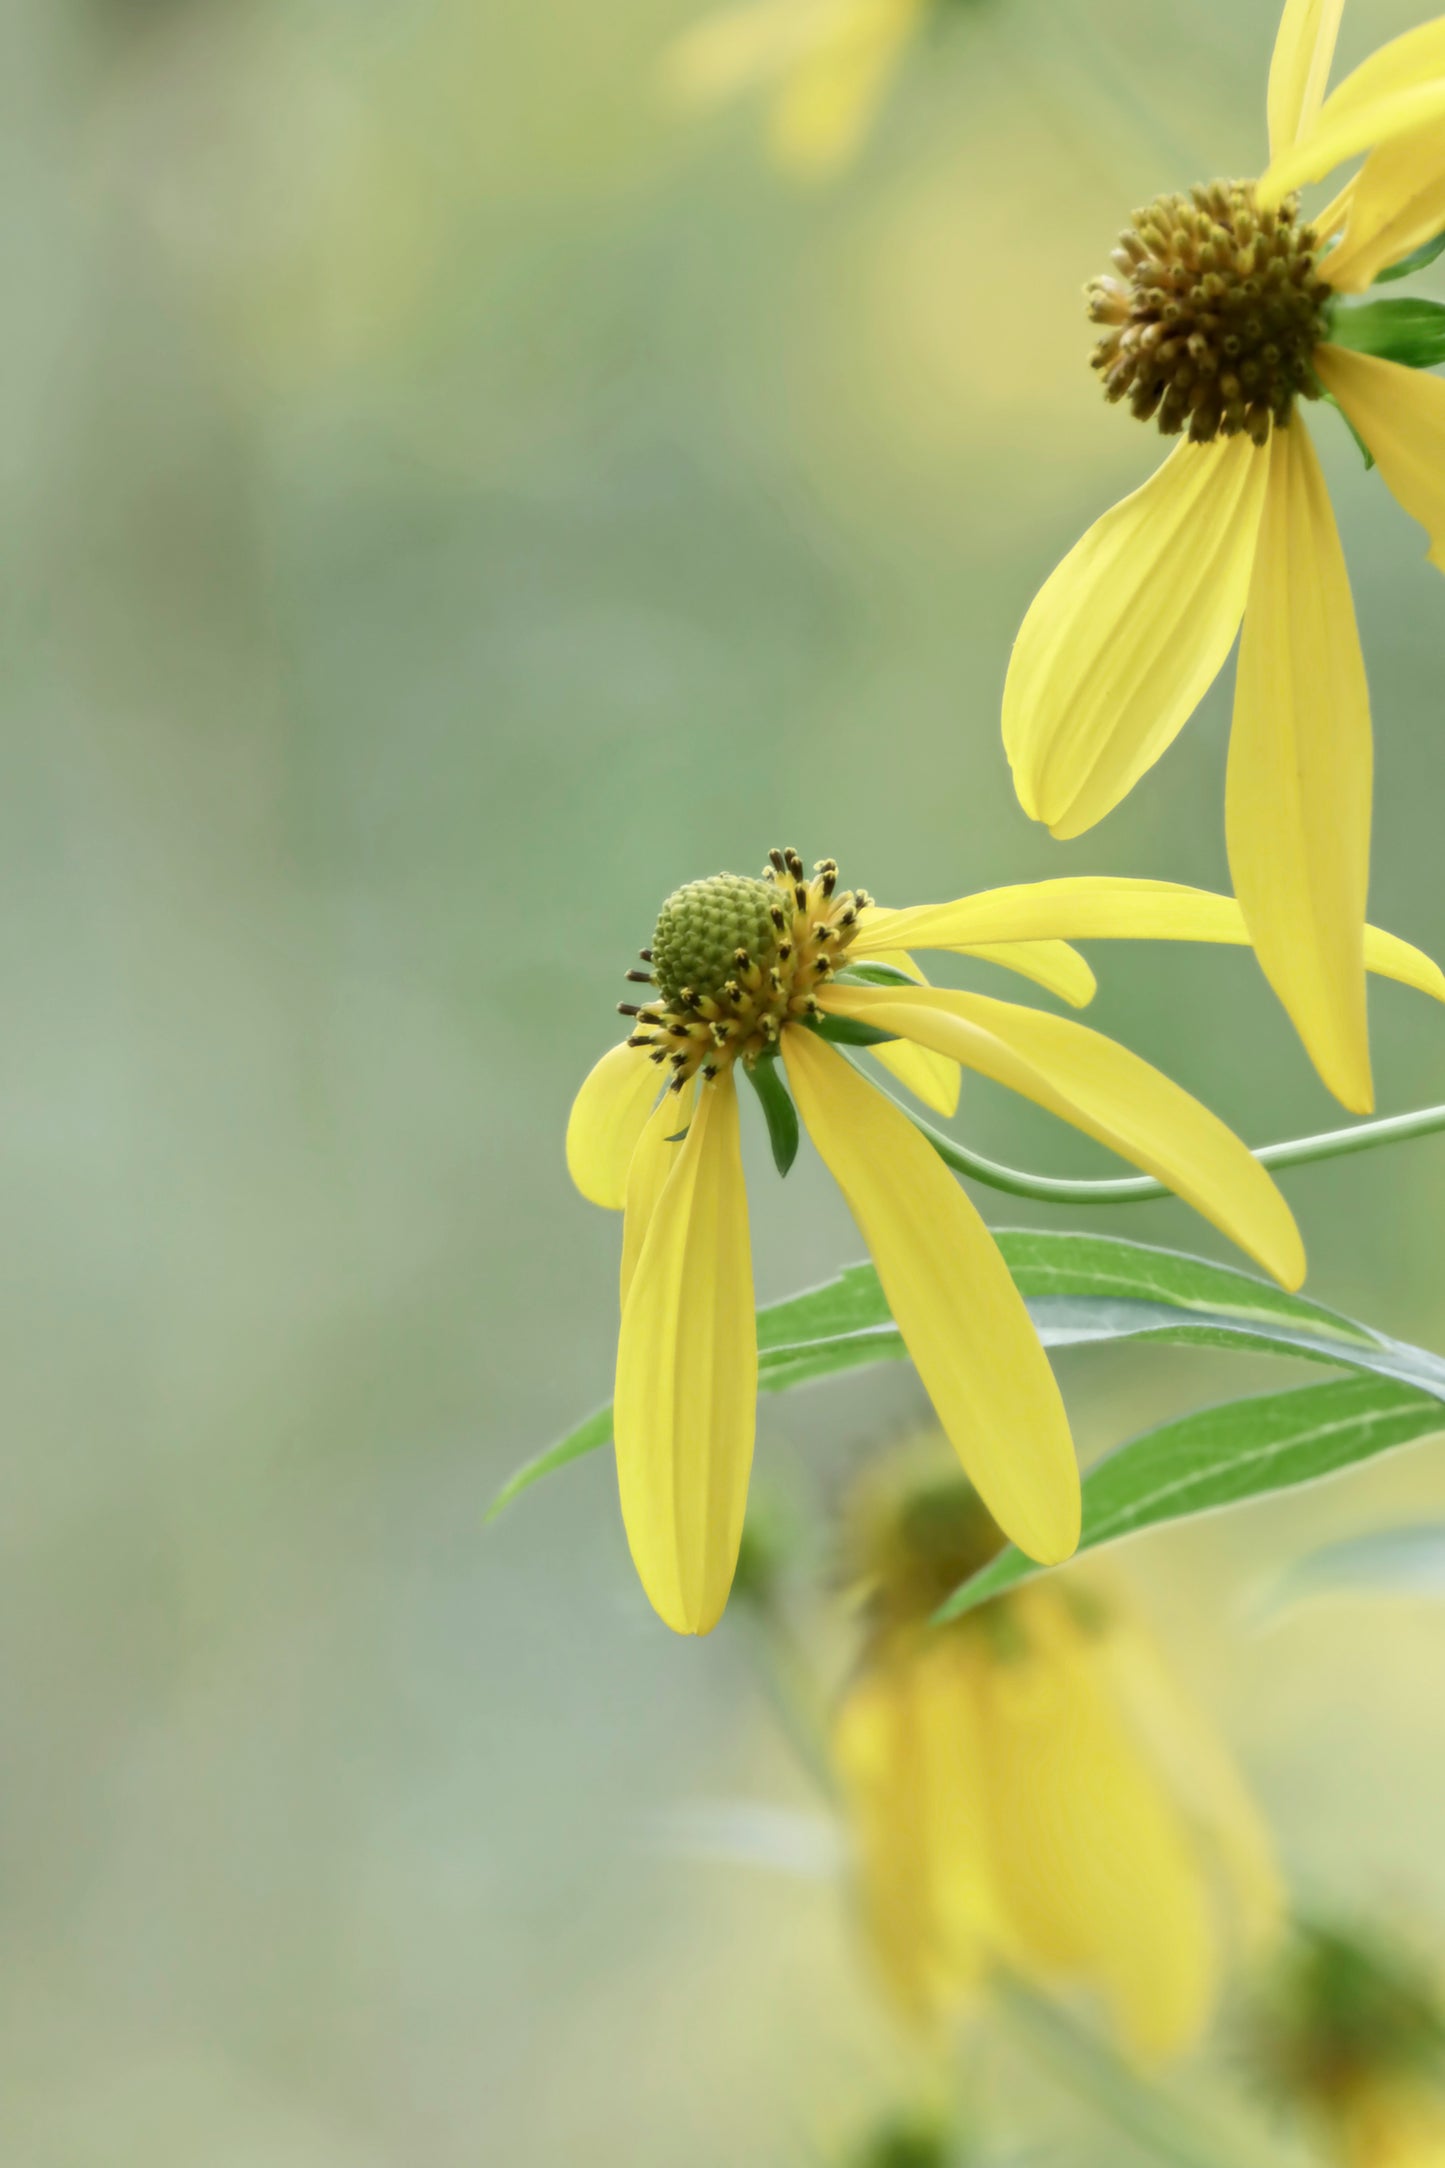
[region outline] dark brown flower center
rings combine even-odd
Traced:
[[[1180,195],[1164,196],[1136,214],[1112,255],[1116,271],[1093,282],[1087,290],[1091,320],[1108,327],[1092,358],[1110,401],[1127,399],[1134,414],[1169,435],[1186,431],[1197,443],[1245,432],[1262,445],[1274,424],[1288,421],[1296,396],[1320,397],[1311,357],[1326,332],[1331,290],[1317,270],[1315,233],[1299,220],[1294,198],[1275,209],[1258,208],[1253,184],[1218,181]]]

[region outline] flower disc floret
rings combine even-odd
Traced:
[[[652,947],[639,953],[648,970],[628,972],[630,979],[657,986],[659,998],[643,1005],[620,1004],[621,1012],[636,1019],[631,1045],[650,1047],[654,1062],[671,1066],[673,1089],[680,1090],[697,1073],[710,1080],[741,1056],[749,1066],[777,1048],[785,1026],[806,1022],[817,1013],[817,988],[836,970],[853,939],[860,913],[872,900],[862,891],[839,891],[837,865],[831,859],[819,861],[810,880],[796,851],[775,851],[758,879],[725,873],[684,885],[667,898],[660,912]]]
[[[1316,267],[1317,238],[1291,197],[1277,208],[1260,208],[1253,183],[1216,181],[1181,195],[1165,195],[1136,214],[1112,255],[1117,275],[1105,275],[1087,288],[1090,318],[1109,327],[1091,358],[1111,402],[1127,398],[1135,416],[1198,442],[1245,433],[1262,445],[1275,424],[1287,423],[1296,398],[1321,396],[1311,356],[1326,333],[1330,289]]]
[[[652,960],[656,985],[670,1004],[680,1003],[686,990],[716,999],[735,972],[734,959],[739,949],[764,968],[772,964],[778,936],[770,915],[775,898],[772,887],[760,879],[724,873],[686,884],[668,897],[661,908],[653,937]]]

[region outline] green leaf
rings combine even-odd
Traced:
[[[1006,1229],[995,1237],[1046,1348],[1138,1340],[1280,1354],[1332,1366],[1369,1371],[1445,1399],[1445,1361],[1425,1351],[1392,1341],[1323,1307],[1234,1268],[1113,1237]],[[759,1390],[775,1394],[857,1368],[907,1357],[871,1264],[852,1265],[826,1284],[758,1310]],[[609,1442],[609,1412],[603,1409],[512,1477],[491,1508],[490,1518],[539,1477]]]
[[[1338,346],[1390,360],[1411,368],[1432,368],[1445,360],[1445,304],[1417,297],[1400,297],[1337,307],[1330,328],[1330,340]]]
[[[780,1176],[786,1177],[795,1161],[800,1143],[799,1119],[792,1099],[780,1074],[776,1057],[765,1057],[750,1066],[746,1061],[742,1066],[761,1103],[767,1124],[774,1162]]]
[[[1084,1480],[1080,1554],[1150,1528],[1308,1483],[1445,1430],[1445,1390],[1433,1395],[1384,1378],[1359,1377],[1226,1403],[1171,1422],[1125,1444],[1089,1471]],[[1044,1571],[1010,1544],[941,1607],[938,1619],[955,1617]]]
[[[1437,236],[1423,244],[1408,256],[1378,273],[1374,283],[1379,284],[1405,279],[1426,268],[1445,252],[1445,230]]]
[[[1275,1614],[1311,1596],[1355,1592],[1385,1595],[1445,1596],[1445,1523],[1419,1523],[1379,1529],[1326,1546],[1287,1567],[1261,1607],[1263,1615]]]
[[[568,1435],[520,1467],[499,1489],[488,1508],[485,1520],[491,1522],[519,1495],[542,1477],[609,1443],[612,1436],[612,1403],[608,1403],[589,1417]]]

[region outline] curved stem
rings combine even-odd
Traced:
[[[1160,1198],[1172,1194],[1165,1184],[1149,1176],[1094,1179],[1058,1179],[1039,1176],[994,1162],[951,1139],[894,1096],[886,1093],[955,1172],[1001,1191],[1038,1201],[1070,1205],[1120,1203]],[[1445,1131],[1445,1106],[1437,1106],[1306,1137],[1286,1140],[1256,1149],[1253,1155],[1263,1166],[1273,1168],[1307,1164],[1348,1156],[1386,1144]]]

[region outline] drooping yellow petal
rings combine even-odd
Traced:
[[[742,1531],[755,1430],[757,1359],[753,1284],[735,1087],[730,1071],[702,1090],[684,1143],[653,1211],[623,1311],[617,1363],[614,1430],[622,1512],[633,1560],[649,1599],[666,1624],[681,1633],[707,1633],[721,1615],[732,1582]]]
[[[1070,1556],[1078,1541],[1080,1505],[1078,1472],[1063,1402],[1030,1320],[990,1234],[967,1197],[916,1129],[833,1050],[806,1030],[789,1030],[783,1037],[784,1058],[799,1113],[843,1193],[871,1252],[890,1309],[947,1435],[990,1511],[1008,1536],[1033,1558],[1049,1564]]]
[[[924,1104],[949,1118],[957,1111],[961,1080],[958,1065],[929,1050],[897,1041],[868,1050],[875,1059]],[[878,951],[869,959],[904,972],[917,983],[927,984],[925,975],[905,949]]]
[[[1399,262],[1445,228],[1445,130],[1434,123],[1382,144],[1372,151],[1351,186],[1342,240],[1320,262],[1320,272],[1339,292],[1360,293],[1369,287],[1384,268]]]
[[[1445,379],[1374,357],[1327,345],[1318,349],[1314,360],[1322,382],[1339,402],[1369,448],[1389,489],[1403,508],[1424,527],[1431,540],[1430,561],[1445,571]]]
[[[1226,789],[1226,833],[1233,882],[1261,968],[1292,1019],[1324,1082],[1349,1109],[1363,1114],[1373,1106],[1365,996],[1364,931],[1369,869],[1372,757],[1369,699],[1348,577],[1323,476],[1308,433],[1299,419],[1272,434],[1269,492],[1239,657]]]
[[[922,2019],[940,2015],[972,1990],[999,1937],[986,1856],[985,1775],[978,1752],[974,1647],[964,1635],[923,1631],[869,1650],[838,1711],[831,1744],[856,1851],[864,1916],[883,1977],[907,2012]]]
[[[779,162],[802,173],[819,176],[835,170],[855,154],[870,128],[889,83],[920,18],[924,0],[834,0],[807,53],[798,60],[782,86],[772,119],[771,141]]]
[[[668,1090],[648,1118],[631,1158],[626,1185],[619,1299],[624,1307],[657,1202],[676,1164],[693,1114],[697,1090],[696,1077],[689,1079],[679,1094]]]
[[[1001,1655],[990,1670],[982,1706],[996,1889],[1034,1970],[1047,1979],[1061,1973],[1085,1979],[1105,1992],[1126,2043],[1137,2055],[1150,2059],[1182,2050],[1201,2032],[1215,1996],[1216,1960],[1203,1877],[1181,1821],[1112,1707],[1083,1647],[1072,1659],[1033,1640],[1038,1604],[1019,1603],[1016,1613],[1024,1646]]]
[[[1445,16],[1405,33],[1376,51],[1329,95],[1315,116],[1290,145],[1277,153],[1256,191],[1262,204],[1277,205],[1285,196],[1309,182],[1321,179],[1346,158],[1428,125],[1445,113]]]
[[[572,1104],[566,1136],[567,1167],[575,1185],[589,1201],[609,1209],[621,1209],[625,1201],[628,1169],[635,1148],[664,1080],[646,1048],[634,1048],[625,1043],[612,1047],[592,1068]]]
[[[1270,151],[1276,157],[1290,147],[1314,120],[1323,101],[1345,0],[1285,0],[1271,64],[1267,101]]]
[[[850,948],[850,961],[895,961],[900,927],[915,924],[925,927],[925,937],[915,945],[945,950],[999,965],[1040,985],[1076,1007],[1087,1006],[1097,991],[1097,980],[1087,961],[1065,940],[1048,937],[970,937],[968,928],[1002,923],[998,914],[984,909],[993,896],[1008,896],[1016,891],[1002,890],[948,904],[892,910],[871,903],[862,914]],[[966,928],[959,940],[940,938],[932,931],[935,925],[950,929],[956,923]]]
[[[1306,1270],[1302,1244],[1289,1208],[1268,1173],[1224,1124],[1162,1073],[1111,1040],[1067,1018],[979,996],[937,989],[830,987],[820,998],[824,1010],[926,1043],[1033,1100],[1157,1177],[1289,1287],[1299,1286]]]
[[[959,946],[956,953],[996,964],[1032,981],[1075,1007],[1087,1006],[1097,991],[1097,980],[1088,962],[1063,940],[1031,940],[1017,942]]]
[[[1168,747],[1222,667],[1244,611],[1267,470],[1264,454],[1243,435],[1203,445],[1181,443],[1149,481],[1098,521],[1049,578],[1031,605],[1014,647],[1004,694],[1003,736],[1021,804],[1061,838],[1081,834],[1113,808]]]
[[[1219,1736],[1180,1687],[1149,1638],[1125,1618],[1115,1618],[1101,1639],[1100,1650],[1122,1718],[1156,1765],[1184,1817],[1200,1831],[1227,1878],[1242,1941],[1256,1948],[1281,1926],[1285,1910],[1284,1891],[1268,1828]]]
[[[864,914],[851,953],[859,958],[872,957],[880,945],[907,941],[911,946],[980,954],[994,933],[1031,941],[1045,931],[1062,933],[1070,940],[1111,939],[1175,940],[1238,946],[1250,943],[1237,899],[1165,881],[1100,876],[1067,878],[988,891],[955,902],[890,911],[873,906]],[[1365,958],[1369,970],[1445,1001],[1445,973],[1420,950],[1381,929],[1366,927]]]

